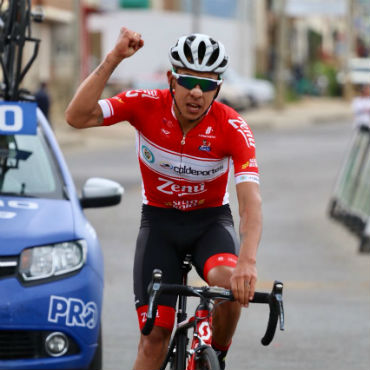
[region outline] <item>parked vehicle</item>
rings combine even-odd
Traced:
[[[217,100],[231,107],[237,111],[247,110],[253,106],[253,102],[251,98],[246,94],[243,89],[238,86],[235,86],[224,81],[221,87]]]
[[[72,178],[49,123],[34,103],[2,101],[0,105],[0,301],[0,369],[83,369],[100,370],[102,366],[102,336],[101,319],[104,278],[102,251],[95,231],[83,213],[83,208],[108,206],[119,204],[124,190],[119,184],[106,179],[92,178],[86,182],[79,197],[73,183]]]
[[[275,97],[275,90],[274,86],[270,81],[266,80],[253,78],[249,78],[242,76],[233,69],[229,68],[223,75],[224,82],[222,89],[226,88],[233,89],[244,95],[248,97],[252,105],[252,106],[256,106],[272,102]]]

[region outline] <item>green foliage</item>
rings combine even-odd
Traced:
[[[311,79],[317,82],[322,81],[326,82],[326,87],[324,91],[323,91],[325,95],[332,96],[339,96],[341,92],[340,86],[337,80],[337,69],[331,64],[320,61],[312,62],[311,69],[309,72]]]
[[[301,95],[294,89],[291,87],[287,87],[285,93],[285,101],[289,103],[290,102],[296,102],[300,100],[301,99]]]

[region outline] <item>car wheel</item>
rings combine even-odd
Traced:
[[[257,99],[253,96],[252,95],[248,95],[249,99],[250,99],[251,107],[253,108],[257,108],[259,107],[259,103]]]
[[[101,326],[100,326],[98,338],[98,344],[93,358],[88,369],[91,370],[101,370],[102,368],[103,351],[102,340],[102,330]]]

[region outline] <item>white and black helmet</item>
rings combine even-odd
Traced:
[[[227,69],[230,60],[226,54],[224,45],[220,42],[216,41],[207,35],[196,33],[188,36],[183,36],[179,38],[175,46],[170,49],[169,55],[170,61],[174,68],[179,67],[188,69],[199,72],[213,72],[221,74]]]

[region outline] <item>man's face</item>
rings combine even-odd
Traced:
[[[168,72],[168,77],[170,88],[172,88],[175,96],[177,107],[175,105],[175,112],[178,118],[181,117],[186,120],[192,121],[201,116],[209,107],[217,91],[217,87],[210,91],[203,91],[200,85],[196,85],[192,88],[188,88],[181,85],[172,72]],[[218,79],[218,74],[211,72],[197,72],[182,68],[178,68],[175,72],[179,75],[191,76],[216,80]],[[179,116],[178,108],[182,112]]]

